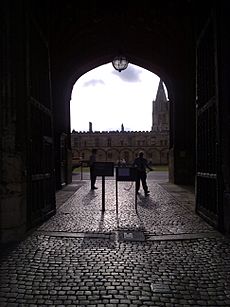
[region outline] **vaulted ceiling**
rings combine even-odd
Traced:
[[[161,0],[136,2],[128,0],[124,1],[119,0],[115,2],[111,1],[104,2],[95,0],[81,1],[70,0],[62,1],[51,0],[42,2],[32,2],[31,7],[34,16],[43,27],[43,31],[47,36],[50,44],[52,75],[67,89],[69,98],[73,85],[80,76],[93,68],[112,61],[115,56],[121,51],[128,59],[132,63],[147,69],[159,75],[167,85],[169,92],[174,87],[173,83],[185,80],[185,75],[190,74],[194,75],[193,71],[195,67],[195,37],[200,17],[204,15],[207,10],[207,1],[202,1],[203,7],[195,0]]]
[[[84,73],[91,69],[103,64],[110,62],[119,52],[123,52],[131,63],[141,66],[161,76],[166,83],[178,78],[180,74],[182,77],[187,69],[188,60],[194,52],[194,39],[195,29],[193,25],[194,21],[194,13],[196,6],[196,1],[187,1],[183,0],[171,1],[167,0],[134,2],[135,1],[120,1],[103,3],[105,1],[52,1],[44,4],[48,13],[48,20],[47,27],[51,44],[52,62],[54,71],[65,72],[73,82]],[[35,13],[40,18],[42,16],[36,8]]]

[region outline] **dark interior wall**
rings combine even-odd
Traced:
[[[223,227],[227,233],[230,233],[230,167],[230,139],[229,135],[230,129],[230,93],[229,89],[230,71],[230,59],[229,55],[230,49],[230,42],[229,38],[230,20],[228,14],[230,7],[229,1],[223,1],[221,6],[218,9],[218,19],[219,27],[217,28],[218,40],[218,62],[219,72],[218,76],[219,94],[220,127],[220,133],[221,155],[221,168],[223,184],[223,217]]]
[[[27,197],[26,193],[27,145],[27,136],[26,132],[27,124],[26,118],[27,110],[26,53],[26,26],[24,6],[19,3],[13,3],[9,1],[3,1],[1,4],[1,22],[0,59],[1,63],[0,67],[1,71],[0,94],[1,95],[0,104],[0,119],[1,135],[0,139],[1,149],[1,169],[0,192],[1,196],[0,207],[0,241],[3,242],[13,240],[15,236],[15,229],[19,237],[26,230],[26,205]]]
[[[1,3],[2,10],[1,27],[3,34],[1,38],[1,71],[3,75],[1,86],[1,187],[4,202],[1,202],[1,219],[8,222],[3,227],[14,230],[14,234],[26,226],[26,209],[36,201],[32,198],[43,193],[32,193],[27,186],[33,184],[28,175],[31,171],[31,162],[41,162],[38,151],[31,154],[31,135],[38,138],[45,150],[52,147],[52,128],[54,128],[55,170],[56,188],[61,188],[61,165],[62,161],[61,146],[61,136],[65,137],[65,183],[71,182],[71,172],[69,167],[70,155],[70,111],[69,104],[73,85],[81,75],[98,66],[112,61],[119,51],[124,52],[130,62],[158,74],[166,84],[173,109],[172,115],[173,127],[171,142],[172,163],[171,176],[175,183],[194,183],[194,145],[195,141],[194,128],[194,83],[195,77],[193,25],[190,7],[193,1],[153,1],[147,1],[142,4],[127,0],[120,6],[116,3],[105,5],[97,1],[17,1],[5,1]],[[48,102],[41,100],[29,102],[31,94],[31,82],[39,81],[42,71],[40,63],[45,63],[46,59],[50,61],[45,68],[47,81],[51,76],[51,96],[49,86],[41,90]],[[39,126],[34,126],[30,111],[35,108],[40,115],[49,114],[49,133],[43,135]],[[28,36],[34,25],[36,34],[32,46]],[[39,206],[34,209],[39,216],[45,209]],[[52,199],[56,192],[52,190],[52,195],[47,199],[43,199],[46,204]],[[40,42],[43,47],[36,49],[36,44]],[[31,198],[31,202],[27,201],[28,193]],[[35,66],[31,67],[31,57]]]

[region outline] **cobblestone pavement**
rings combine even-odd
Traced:
[[[141,193],[138,197],[136,213],[134,202],[134,187],[129,183],[119,183],[118,194],[119,215],[116,215],[115,181],[110,180],[105,183],[106,199],[104,215],[101,210],[101,182],[97,182],[99,189],[93,192],[89,191],[89,181],[81,182],[75,192],[63,197],[64,204],[60,204],[56,215],[49,220],[16,246],[3,253],[1,260],[0,275],[0,306],[57,306],[100,307],[179,306],[230,306],[230,240],[217,232],[194,213],[194,196],[183,188],[164,183],[160,185],[153,181],[149,182],[150,196],[146,198]]]
[[[107,180],[105,188],[106,195],[105,200],[105,211],[103,215],[102,210],[102,195],[101,182],[97,181],[98,190],[91,191],[89,188],[89,182],[85,181],[83,185],[70,200],[63,205],[55,216],[41,227],[40,230],[47,231],[82,232],[112,232],[118,229],[128,229],[144,231],[154,235],[175,234],[207,232],[213,231],[212,227],[205,223],[199,216],[195,215],[190,206],[193,202],[192,198],[188,204],[179,202],[167,192],[165,188],[154,182],[149,184],[150,196],[146,198],[141,190],[137,200],[137,213],[135,209],[135,192],[134,185],[129,182],[118,182],[118,217],[116,214],[116,182],[113,180]]]

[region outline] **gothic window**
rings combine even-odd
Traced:
[[[96,138],[95,141],[95,147],[99,147],[99,138]]]
[[[78,138],[74,138],[74,146],[78,148],[81,146],[79,146],[80,144],[79,139]]]
[[[154,136],[151,140],[151,143],[154,147],[156,144],[156,142]]]
[[[110,137],[107,141],[107,146],[110,147],[111,147],[111,141]]]

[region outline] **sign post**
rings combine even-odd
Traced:
[[[113,177],[114,175],[114,163],[112,162],[96,162],[94,163],[94,167],[95,175],[97,176],[101,176],[102,178],[102,212],[106,211],[105,210],[105,177],[108,176]]]
[[[102,176],[102,212],[106,211],[105,210],[105,176]]]

